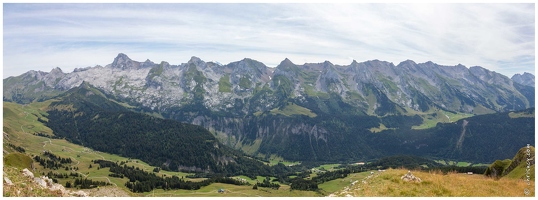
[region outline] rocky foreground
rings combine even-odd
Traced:
[[[7,174],[4,172],[4,191],[12,191],[8,193],[4,192],[4,196],[33,196],[31,192],[35,191],[36,195],[44,194],[52,196],[69,197],[87,197],[90,195],[82,190],[74,191],[67,189],[63,186],[61,184],[55,183],[48,176],[34,177],[33,173],[26,168],[20,171],[21,175],[24,177],[23,180],[19,180],[16,182],[11,181]]]
[[[22,170],[12,167],[4,167],[3,184],[3,196],[6,197],[130,197],[129,193],[117,187],[112,186],[74,191],[64,187],[63,185],[55,183],[48,176],[35,177],[33,173],[26,168]]]
[[[535,196],[535,183],[533,179],[528,182],[523,179],[504,178],[498,179],[488,177],[481,174],[474,174],[450,172],[445,174],[440,171],[411,171],[404,169],[387,169],[389,170],[373,172],[363,179],[355,181],[345,188],[330,195],[330,197],[530,197]],[[530,192],[525,193],[526,189]]]

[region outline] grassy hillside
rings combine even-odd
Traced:
[[[90,189],[84,190],[93,196],[113,196],[117,194],[133,196],[246,196],[320,196],[320,194],[312,191],[290,191],[288,185],[284,185],[278,190],[263,188],[254,191],[251,186],[244,186],[216,183],[203,187],[199,190],[158,190],[146,193],[132,193],[124,185],[128,178],[119,178],[107,176],[111,173],[106,169],[100,169],[91,161],[101,159],[116,162],[126,162],[126,166],[134,166],[146,171],[152,171],[155,167],[137,159],[132,159],[93,150],[84,146],[73,144],[63,139],[55,139],[34,135],[34,133],[43,133],[47,135],[52,135],[52,131],[36,119],[47,121],[45,107],[52,102],[48,101],[43,103],[33,103],[25,106],[14,103],[3,102],[4,112],[9,113],[4,116],[4,173],[15,183],[21,183],[24,178],[20,173],[21,167],[28,167],[31,162],[35,167],[34,174],[39,175],[51,172],[64,174],[73,172],[95,181],[105,181],[110,183],[114,186],[102,187],[98,189]],[[36,155],[41,155],[45,150],[63,158],[70,158],[74,161],[68,166],[78,170],[61,168],[56,170],[47,169],[37,163],[27,159]],[[18,184],[12,187],[4,187],[4,196],[57,196],[58,194],[52,193],[47,190],[20,190],[27,186]],[[200,181],[204,178],[186,178],[190,173],[166,171],[162,169],[155,175],[169,177],[174,176],[183,177],[190,181]],[[73,184],[73,178],[57,178],[58,182],[64,186],[69,180]],[[7,144],[25,149],[24,153],[18,152]],[[226,189],[225,193],[216,192],[221,188]],[[106,187],[108,192],[103,192]],[[11,165],[17,166],[17,168],[12,167]],[[28,184],[32,183],[28,179]],[[260,180],[264,177],[258,177]]]
[[[8,177],[15,183],[20,177],[16,170],[20,171],[23,166],[27,167],[29,162],[33,162],[36,169],[32,172],[36,175],[53,171],[59,173],[68,173],[73,172],[83,174],[86,178],[98,181],[108,181],[130,195],[135,196],[140,195],[132,193],[124,187],[124,183],[129,179],[123,178],[108,177],[109,172],[105,170],[99,170],[97,167],[89,168],[92,160],[102,159],[121,162],[126,161],[128,166],[135,166],[148,171],[154,170],[153,167],[139,160],[134,160],[107,153],[94,151],[83,146],[73,144],[63,139],[55,139],[33,135],[35,133],[53,134],[51,130],[36,119],[40,118],[46,121],[44,109],[51,101],[34,103],[23,106],[19,104],[7,102],[3,102],[4,113],[8,112],[10,114],[4,116],[3,123],[4,137],[3,141],[4,151],[4,171],[12,173],[14,178]],[[71,163],[71,167],[76,167],[79,169],[66,171],[65,169],[54,170],[46,169],[27,158],[37,155],[41,155],[44,150],[51,152],[63,158],[70,158],[75,162]],[[170,176],[175,175],[180,177],[188,175],[187,173],[161,170],[157,175],[160,176]],[[19,153],[7,145],[11,144],[25,149],[25,153]],[[51,196],[48,194],[27,194],[22,193],[18,196]],[[68,181],[73,181],[69,179],[57,179],[63,186]],[[4,192],[4,196],[9,195]],[[11,165],[15,165],[16,169]],[[13,196],[12,192],[9,196]]]
[[[14,183],[19,183],[18,170],[8,165],[14,165],[19,167],[28,166],[28,156],[41,155],[45,149],[63,158],[71,158],[74,162],[68,165],[78,170],[57,169],[52,171],[59,173],[77,173],[95,181],[106,181],[111,183],[113,188],[118,188],[130,196],[287,196],[326,196],[333,192],[337,196],[351,195],[356,196],[524,196],[523,191],[526,187],[534,189],[534,174],[532,174],[531,186],[527,186],[523,179],[510,179],[510,177],[521,177],[521,173],[526,171],[519,165],[503,178],[498,180],[478,175],[471,175],[451,173],[443,176],[442,173],[412,172],[422,179],[423,183],[405,183],[399,179],[408,170],[388,170],[370,178],[369,173],[363,173],[351,174],[347,177],[329,181],[319,185],[320,191],[290,191],[290,185],[281,185],[279,190],[264,188],[253,190],[251,186],[244,186],[216,183],[203,187],[199,190],[157,190],[145,193],[132,193],[123,185],[129,180],[125,178],[108,177],[110,172],[106,169],[98,169],[96,164],[90,168],[91,161],[99,159],[109,160],[115,162],[126,162],[128,166],[134,166],[147,171],[152,171],[154,167],[139,160],[122,157],[116,155],[99,152],[86,147],[70,143],[63,139],[55,139],[33,135],[35,133],[52,136],[52,130],[45,126],[39,121],[48,121],[45,109],[54,100],[26,105],[4,102],[4,125],[4,171]],[[15,195],[16,190],[4,187],[4,196],[51,196],[55,195],[34,190],[32,194],[23,192]],[[161,170],[156,176],[173,176],[184,177],[190,174],[179,172],[172,172]],[[37,163],[33,162],[36,167],[34,174],[48,173],[51,169],[45,169]],[[271,156],[271,165],[283,160],[282,158]],[[346,194],[342,189],[356,181],[357,181]],[[74,180],[69,179],[57,179],[62,184]],[[24,148],[24,153],[17,152],[16,147]],[[331,165],[319,166],[330,170]],[[225,189],[224,193],[217,193],[220,188]],[[249,182],[254,181],[243,176]],[[99,192],[91,189],[90,193]],[[287,165],[293,163],[281,162]],[[198,179],[185,179],[194,181]],[[529,195],[534,196],[534,191]]]
[[[423,113],[415,111],[408,109],[409,112],[419,114],[423,119],[423,123],[417,126],[414,126],[411,128],[416,129],[426,129],[435,127],[438,123],[451,123],[457,121],[461,119],[468,118],[473,116],[472,114],[462,113],[454,113],[441,110],[435,110],[431,111],[428,113]]]
[[[293,115],[305,115],[313,118],[314,117],[318,116],[310,110],[306,108],[302,107],[292,103],[288,103],[285,107],[281,109],[277,108],[271,110],[271,114],[279,114],[284,115],[289,117]]]
[[[15,152],[7,154],[3,158],[4,166],[10,166],[22,169],[27,168],[31,168],[33,161],[28,155],[21,153]]]
[[[412,174],[421,179],[421,183],[406,182],[400,178],[407,173],[408,169],[390,169],[383,172],[377,172],[373,175],[370,175],[359,181],[347,190],[343,190],[333,193],[334,196],[378,197],[399,197],[404,196],[427,197],[499,197],[512,196],[525,197],[524,191],[525,187],[531,190],[530,196],[535,196],[534,188],[535,184],[534,180],[531,181],[529,187],[523,180],[503,179],[497,180],[480,175],[471,175],[460,173],[449,173],[445,175],[441,172],[432,172],[412,171]]]
[[[535,176],[534,172],[535,166],[535,147],[528,145],[530,146],[523,147],[519,150],[512,160],[508,159],[502,160],[497,160],[489,166],[486,171],[486,175],[496,178],[506,178],[526,180],[529,179],[534,180]]]

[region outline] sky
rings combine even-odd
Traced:
[[[378,59],[396,64],[406,60],[422,63],[429,61],[442,65],[452,66],[461,64],[467,67],[480,66],[510,77],[517,73],[529,72],[535,75],[535,4],[516,4],[316,4],[95,4],[19,4],[3,3],[3,78],[17,76],[30,70],[50,71],[58,66],[66,73],[71,72],[76,68],[110,64],[119,53],[124,53],[134,60],[144,62],[147,58],[156,63],[163,61],[176,65],[187,62],[193,55],[205,61],[216,61],[224,64],[249,58],[259,61],[270,67],[275,67],[287,57],[295,64],[314,63],[328,61],[340,65],[348,65],[354,60],[361,62]]]

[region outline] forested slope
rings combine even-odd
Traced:
[[[65,138],[71,142],[93,148],[95,150],[117,154],[126,157],[138,158],[147,162],[152,165],[175,171],[179,170],[204,172],[238,174],[256,174],[269,175],[280,166],[271,168],[258,161],[246,157],[241,153],[222,144],[207,130],[199,126],[182,123],[173,120],[163,119],[139,113],[129,111],[122,106],[109,100],[98,90],[87,84],[83,84],[79,87],[70,90],[50,105],[47,125],[53,130],[55,135]]]

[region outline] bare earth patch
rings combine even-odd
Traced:
[[[113,186],[105,186],[107,187],[102,187],[90,189],[88,189],[82,190],[89,194],[89,196],[94,197],[128,197],[130,196],[129,193],[117,187]]]

